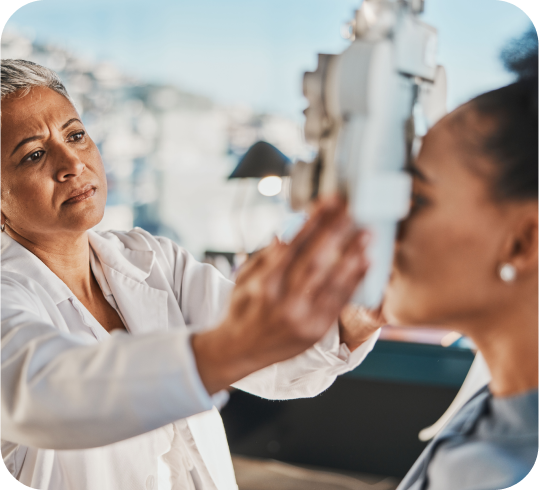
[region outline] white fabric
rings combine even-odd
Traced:
[[[442,431],[463,406],[481,389],[491,382],[491,377],[490,371],[482,354],[478,351],[466,377],[459,391],[451,404],[440,418],[432,425],[420,431],[419,438],[422,441],[428,441],[432,439]]]
[[[89,233],[92,269],[107,300],[119,313],[129,332],[106,332],[60,279],[35,256],[4,233],[2,239],[2,452],[7,467],[13,475],[26,485],[43,490],[147,490],[237,489],[223,425],[217,408],[226,398],[226,392],[209,397],[199,377],[190,344],[192,331],[215,327],[225,311],[232,285],[212,266],[196,262],[191,255],[168,239],[155,237],[137,228],[129,232]],[[237,383],[236,387],[265,398],[282,399],[315,396],[332,384],[336,376],[356,367],[373,347],[378,333],[351,354],[340,342],[336,325],[321,342],[301,355],[257,372]]]

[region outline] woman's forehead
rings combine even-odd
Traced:
[[[492,172],[488,160],[481,150],[483,139],[492,127],[489,121],[479,117],[471,105],[465,104],[446,116],[433,127],[425,137],[421,151],[415,164],[419,171],[426,176],[429,181],[452,185],[459,183],[463,185],[479,177],[483,180]]]
[[[51,89],[44,87],[34,87],[26,93],[21,91],[11,94],[2,100],[1,113],[2,120],[8,119],[12,123],[18,124],[23,122],[27,124],[31,124],[33,119],[36,121],[43,118],[63,119],[66,115],[72,116],[77,114],[76,110],[69,100],[60,94]]]
[[[78,117],[76,110],[68,99],[54,91],[44,87],[34,87],[26,94],[14,93],[2,100],[1,113],[2,125],[1,123],[2,138],[31,136],[32,132],[39,130],[46,126],[54,126],[61,125],[71,118]]]

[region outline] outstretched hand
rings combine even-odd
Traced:
[[[270,246],[256,254],[241,270],[232,296],[228,314],[222,324],[215,330],[195,335],[193,339],[193,348],[201,379],[211,394],[260,369],[299,354],[317,342],[328,330],[344,308],[369,266],[364,255],[366,234],[356,227],[348,213],[344,202],[336,197],[318,204],[309,220],[290,244],[279,243],[276,239]]]

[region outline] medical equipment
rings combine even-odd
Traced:
[[[352,21],[346,25],[344,34],[352,43],[341,55],[319,54],[317,71],[304,74],[303,91],[310,104],[306,110],[305,137],[319,152],[313,162],[298,161],[291,169],[291,207],[302,211],[315,197],[338,193],[348,198],[353,215],[358,224],[370,230],[373,236],[367,252],[371,265],[368,273],[354,300],[357,304],[374,307],[380,304],[390,271],[398,222],[408,214],[412,179],[403,169],[414,153],[427,129],[445,114],[446,83],[444,68],[436,65],[437,30],[419,20],[419,15],[423,10],[424,0],[364,0]]]

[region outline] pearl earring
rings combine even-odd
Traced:
[[[500,267],[499,271],[499,275],[501,279],[505,282],[511,282],[515,280],[517,274],[516,269],[513,265],[509,263],[505,263]]]

